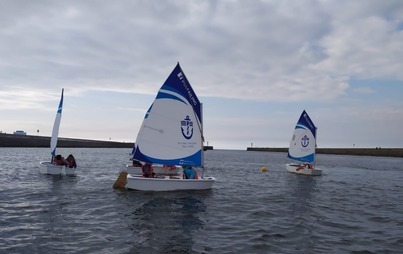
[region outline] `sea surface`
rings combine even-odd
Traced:
[[[285,153],[222,150],[206,151],[205,156],[206,175],[214,176],[217,180],[212,189],[207,191],[151,192],[116,190],[112,188],[121,168],[128,162],[131,149],[110,149],[64,148],[57,151],[66,157],[70,152],[74,155],[80,168],[77,177],[43,175],[39,173],[40,161],[50,159],[49,149],[35,148],[0,148],[0,253],[320,253],[403,253],[403,158],[326,155],[318,154],[317,167],[324,169],[321,177],[302,176],[286,172],[285,163],[289,162]],[[261,170],[262,166],[267,166],[267,173]]]

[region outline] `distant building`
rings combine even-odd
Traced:
[[[26,135],[26,132],[21,130],[17,130],[13,133],[16,135]]]

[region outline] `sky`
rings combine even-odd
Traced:
[[[146,111],[154,100],[157,92],[178,62],[203,105],[205,145],[210,145],[217,149],[245,149],[249,147],[288,147],[297,119],[305,109],[317,127],[317,147],[363,147],[402,148],[403,142],[403,2],[399,0],[380,1],[376,0],[281,0],[174,0],[129,0],[113,1],[101,0],[39,1],[15,0],[0,2],[0,131],[8,133],[21,129],[31,135],[50,136],[62,88],[64,88],[64,107],[59,133],[59,137],[134,142]]]

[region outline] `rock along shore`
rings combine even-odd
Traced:
[[[370,156],[396,157],[403,157],[403,148],[317,148],[316,151],[317,154],[330,154],[347,155]],[[258,147],[248,147],[246,151],[251,151],[274,152],[288,152],[288,148],[280,148]]]

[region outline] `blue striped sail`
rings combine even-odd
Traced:
[[[301,115],[296,125],[290,144],[288,153],[288,157],[294,160],[300,161],[302,162],[313,163],[315,159],[316,139],[316,128],[306,111],[304,110]]]
[[[56,154],[57,141],[58,141],[59,128],[61,120],[63,103],[63,97],[64,89],[62,89],[61,97],[56,115],[56,116],[53,127],[51,139],[50,146],[52,157],[53,158]]]
[[[160,89],[154,101],[146,113],[135,143],[133,154],[133,159],[145,162],[170,165],[183,165],[202,166],[203,162],[202,112],[201,105],[199,100],[178,63]]]

